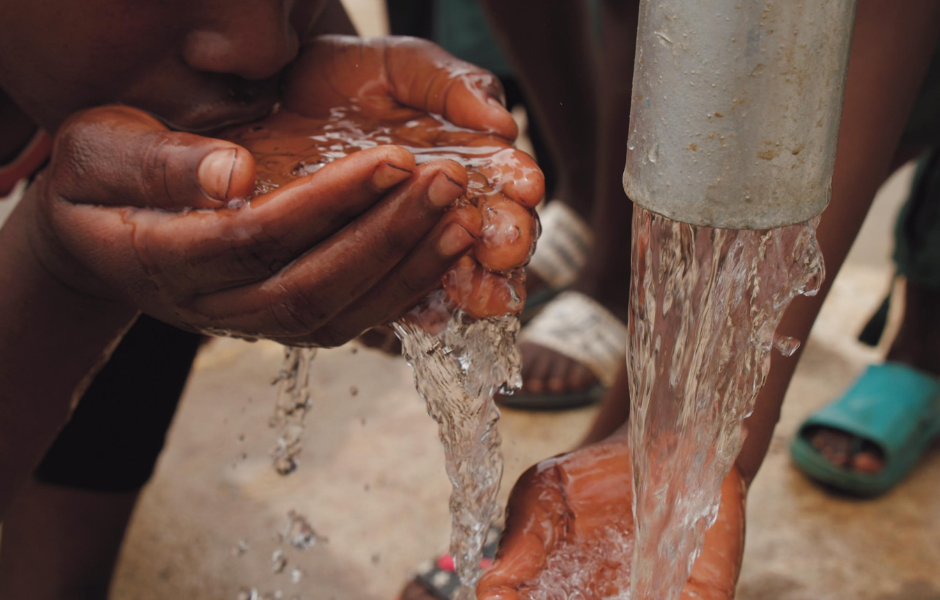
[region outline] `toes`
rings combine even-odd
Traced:
[[[821,427],[813,436],[812,440],[812,444],[823,457],[834,465],[839,467],[843,467],[847,466],[851,458],[851,451],[852,437],[843,432]]]
[[[864,442],[862,450],[852,457],[851,462],[851,468],[855,471],[866,474],[874,474],[880,472],[884,467],[884,459],[882,454],[879,449],[869,442]]]
[[[596,377],[591,370],[578,362],[564,355],[538,345],[524,342],[520,346],[523,363],[523,391],[527,393],[539,393],[546,391],[552,394],[561,394],[572,391],[580,391],[586,389],[596,381]]]
[[[569,389],[579,391],[586,389],[596,382],[596,377],[589,368],[580,363],[572,362],[567,377]]]
[[[523,391],[537,394],[543,392],[545,388],[545,383],[551,366],[551,362],[548,355],[550,351],[540,346],[533,344],[523,343],[519,345],[522,356],[523,368]]]

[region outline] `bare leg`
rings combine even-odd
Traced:
[[[923,372],[940,376],[940,317],[937,313],[937,308],[940,304],[940,292],[908,282],[905,287],[904,317],[899,331],[888,352],[887,359],[909,365]],[[884,465],[884,458],[877,447],[863,443],[861,451],[853,454],[853,437],[840,430],[822,428],[812,434],[812,442],[819,452],[834,464],[861,472],[872,473],[880,471]]]
[[[602,50],[598,65],[597,136],[593,141],[595,150],[591,155],[597,161],[589,171],[594,179],[594,202],[590,221],[595,237],[594,253],[574,288],[598,301],[622,320],[626,321],[630,274],[630,225],[633,208],[623,191],[621,181],[626,152],[638,7],[637,0],[605,0],[600,3],[601,44]],[[524,343],[520,345],[522,351],[524,392],[539,393],[546,391],[556,393],[586,389],[598,380],[587,367],[564,355],[536,344]],[[548,87],[540,85],[539,104],[554,105],[555,99]]]
[[[824,215],[817,235],[828,267],[826,282],[818,295],[812,298],[798,298],[787,312],[779,328],[781,334],[805,340],[823,302],[859,230],[876,191],[887,176],[904,127],[936,45],[940,18],[940,5],[930,0],[907,0],[903,2],[861,2],[858,7],[834,177],[832,200]],[[775,354],[770,375],[753,414],[747,421],[749,434],[738,463],[747,482],[755,476],[766,453],[784,396],[798,361],[799,353],[789,359]]]
[[[581,214],[585,219],[589,218],[594,197],[594,151],[596,106],[593,32],[588,1],[570,0],[548,6],[541,0],[480,0],[493,26],[494,32],[519,78],[520,83],[531,103],[529,107],[540,124],[549,146],[558,177],[555,195]]]
[[[830,205],[824,213],[818,232],[819,242],[826,260],[827,276],[822,291],[813,298],[798,297],[787,312],[779,328],[782,334],[805,340],[823,302],[861,226],[876,192],[894,166],[892,160],[909,113],[914,102],[936,44],[940,7],[929,0],[908,0],[902,5],[880,2],[860,3],[858,10]],[[754,477],[766,453],[785,393],[798,361],[798,353],[790,359],[774,354],[770,377],[758,400],[755,412],[746,422],[749,434],[738,463],[747,482]],[[617,421],[628,417],[628,399],[625,370],[605,399],[600,414],[584,443],[595,442],[617,428]],[[922,348],[914,350],[910,335],[925,327],[923,315],[911,323],[895,345],[897,354],[928,351]],[[934,315],[936,300],[915,291],[908,308],[913,314]]]
[[[0,596],[6,600],[104,600],[107,596],[113,569],[138,492],[111,493],[93,492],[49,485],[33,481],[18,494],[3,525],[3,536],[0,545]]]

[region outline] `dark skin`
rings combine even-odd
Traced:
[[[0,149],[11,156],[38,125],[56,137],[52,159],[0,232],[0,345],[12,359],[0,361],[0,515],[6,534],[0,558],[0,596],[7,598],[84,598],[84,591],[105,589],[134,495],[107,496],[24,483],[91,378],[140,310],[190,330],[277,339],[290,344],[335,345],[396,316],[410,300],[440,286],[441,276],[475,242],[465,229],[440,225],[450,203],[464,192],[468,176],[462,166],[447,160],[417,165],[411,153],[394,145],[361,151],[234,211],[225,203],[253,191],[254,161],[244,148],[197,134],[267,114],[282,91],[310,104],[329,103],[336,85],[364,89],[380,112],[407,105],[416,110],[437,112],[458,125],[511,139],[516,126],[498,100],[500,92],[493,76],[451,58],[431,44],[395,46],[366,42],[353,51],[367,60],[353,68],[333,69],[344,54],[303,48],[315,34],[352,31],[338,0],[276,3],[261,0],[137,3],[97,0],[89,4],[1,2],[6,27],[0,43],[0,86],[5,97],[0,122],[20,124]],[[88,568],[50,572],[28,557],[41,556]],[[77,507],[54,528],[40,526],[51,508]],[[312,86],[306,69],[329,70],[330,86]],[[416,218],[399,232],[394,217],[404,213]],[[101,536],[85,543],[88,525]],[[443,173],[448,186],[433,185]]]
[[[629,271],[630,230],[622,225],[630,221],[633,206],[624,196],[621,183],[629,123],[629,110],[638,5],[637,0],[604,0],[598,4],[598,19],[592,18],[590,2],[580,0],[555,3],[548,10],[540,0],[520,0],[513,2],[482,0],[492,26],[531,101],[531,108],[546,127],[546,136],[560,173],[557,197],[578,212],[591,227],[595,237],[593,253],[573,289],[592,297],[626,323]],[[523,393],[554,394],[587,389],[598,381],[592,370],[570,357],[537,344],[522,342],[519,347],[523,358]],[[540,283],[530,272],[527,284],[532,289]]]

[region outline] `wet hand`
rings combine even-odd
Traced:
[[[480,600],[520,600],[531,597],[537,590],[556,592],[568,582],[587,600],[615,597],[622,588],[629,585],[629,577],[623,575],[624,561],[629,568],[630,551],[623,552],[623,542],[632,540],[633,530],[630,456],[625,437],[610,439],[540,463],[521,476],[510,496],[506,527],[495,562],[480,581],[477,591]],[[706,533],[705,546],[682,593],[682,600],[729,600],[733,597],[743,551],[744,517],[744,484],[735,468],[723,483],[721,505],[716,523]]]
[[[294,345],[338,345],[376,324],[391,320],[439,284],[442,275],[475,241],[461,225],[441,220],[448,206],[465,192],[468,181],[465,169],[452,161],[434,161],[418,166],[410,152],[392,145],[363,150],[247,203],[238,201],[254,191],[255,165],[250,153],[233,143],[171,131],[143,112],[124,107],[102,107],[76,114],[58,132],[50,165],[29,190],[24,201],[32,250],[50,274],[76,293],[119,301],[177,326],[204,332],[268,338]]]
[[[509,141],[516,139],[517,130],[514,120],[502,104],[502,88],[497,78],[487,71],[455,58],[431,42],[409,37],[362,38],[354,36],[328,35],[318,37],[305,47],[286,75],[282,104],[288,109],[310,117],[328,117],[334,108],[354,105],[364,114],[387,122],[401,122],[430,113],[440,115],[446,120],[460,127],[493,134]]]
[[[385,38],[374,40],[340,36],[323,36],[307,47],[288,75],[282,111],[254,126],[222,134],[250,149],[258,161],[260,179],[280,186],[295,175],[371,144],[398,144],[415,153],[419,163],[434,158],[453,158],[468,168],[468,192],[444,218],[459,223],[477,239],[472,252],[444,277],[444,289],[471,315],[481,317],[521,311],[526,296],[520,267],[529,260],[538,230],[533,209],[544,193],[544,179],[533,159],[510,146],[517,132],[511,116],[500,103],[501,90],[498,80],[491,74],[451,56],[429,42],[407,38]]]

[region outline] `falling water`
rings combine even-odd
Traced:
[[[629,439],[632,452],[635,534],[630,597],[645,600],[676,600],[702,547],[704,532],[716,519],[722,481],[731,469],[744,441],[743,419],[750,414],[769,371],[773,346],[790,355],[797,349],[795,339],[775,339],[775,329],[793,297],[817,293],[825,271],[814,233],[819,220],[772,230],[738,231],[697,227],[672,221],[636,206],[634,214],[628,364],[630,379],[631,409]]]
[[[475,598],[474,589],[481,574],[480,563],[482,549],[489,526],[501,513],[496,498],[502,474],[503,462],[496,423],[500,414],[494,402],[495,393],[516,390],[521,385],[520,356],[515,343],[520,324],[516,315],[477,319],[449,307],[445,294],[439,290],[395,324],[394,328],[403,345],[403,354],[413,369],[417,390],[427,404],[428,414],[439,424],[439,435],[444,448],[446,471],[453,487],[450,503],[452,525],[450,549],[462,585],[458,599]]]
[[[284,361],[280,371],[272,383],[277,386],[275,410],[269,424],[277,431],[277,442],[271,453],[275,470],[282,475],[287,475],[297,468],[297,457],[301,453],[303,444],[304,422],[311,405],[310,376],[310,367],[315,355],[315,349],[285,347]]]

